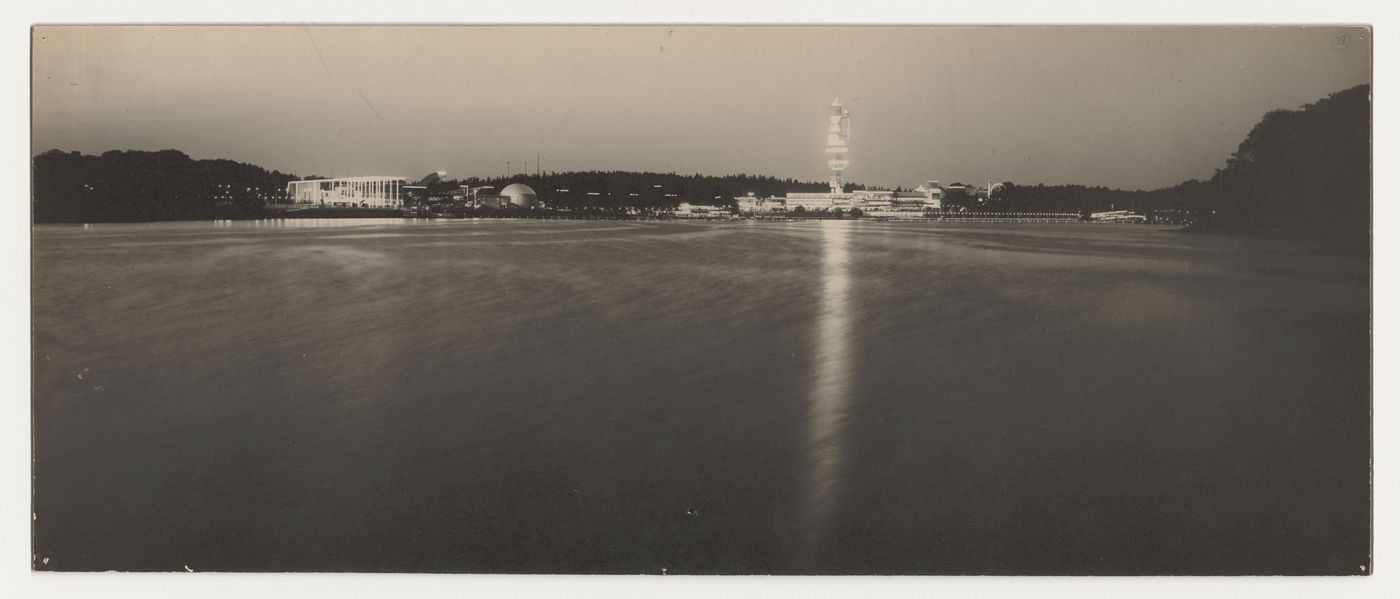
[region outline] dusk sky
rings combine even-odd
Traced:
[[[33,33],[33,152],[179,149],[197,158],[228,158],[306,176],[394,175],[415,178],[435,169],[452,177],[489,176],[534,169],[537,153],[545,170],[628,170],[715,174],[744,172],[825,181],[825,114],[834,96],[845,99],[853,120],[848,182],[911,187],[925,180],[1068,183],[1149,189],[1210,176],[1267,110],[1299,106],[1371,79],[1371,34],[1363,29],[1318,28],[930,27],[166,27],[37,27]]]

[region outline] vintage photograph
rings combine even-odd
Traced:
[[[31,31],[32,571],[309,572],[714,575],[1368,575],[1372,572],[1372,31],[1364,25],[1216,26],[491,26],[37,25]]]

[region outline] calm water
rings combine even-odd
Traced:
[[[1188,235],[1126,225],[927,225],[836,222],[715,223],[391,221],[40,226],[34,230],[35,550],[40,569],[670,573],[1360,573],[1369,556],[1369,296],[1367,259],[1317,255],[1287,243]]]

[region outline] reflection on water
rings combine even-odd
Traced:
[[[835,574],[1089,574],[1352,573],[1369,564],[1369,264],[1365,257],[1315,255],[1269,241],[1167,233],[1147,227],[1080,225],[1005,227],[857,222],[729,223],[542,221],[328,221],[42,225],[33,228],[33,551],[38,569],[552,573]]]
[[[403,224],[407,222],[449,222],[420,219],[385,218],[293,218],[289,219],[227,220],[214,220],[215,227],[228,229],[299,228],[367,227],[372,226],[395,225]]]
[[[826,220],[821,226],[822,265],[821,276],[822,283],[813,353],[812,387],[809,393],[807,434],[811,461],[811,476],[807,491],[806,528],[811,549],[820,546],[827,515],[836,501],[842,461],[842,427],[850,397],[852,375],[849,254],[848,245],[851,229],[848,222]]]

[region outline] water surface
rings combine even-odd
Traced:
[[[687,224],[680,222],[386,221],[281,221],[37,227],[34,231],[35,553],[42,569],[661,573],[1357,573],[1369,559],[1369,286],[1367,260],[1323,255],[1286,242],[1177,234],[1137,225],[958,225],[827,222]]]

